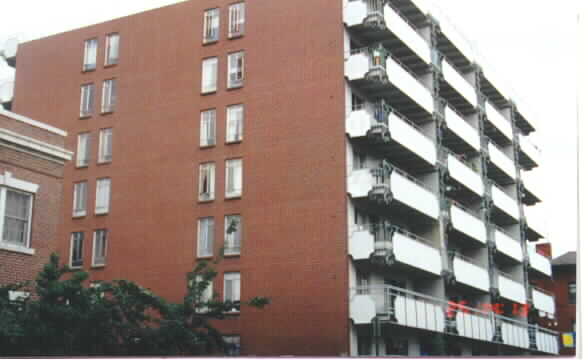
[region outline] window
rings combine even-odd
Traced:
[[[86,200],[87,182],[84,181],[74,184],[74,189],[73,212],[73,216],[77,217],[86,216]]]
[[[225,217],[225,228],[224,251],[224,255],[239,255],[241,248],[242,226],[241,215],[230,215]]]
[[[112,161],[112,128],[109,128],[100,130],[99,141],[99,146],[98,163],[107,163]]]
[[[94,107],[94,84],[86,84],[81,86],[81,90],[80,113],[80,117],[87,117],[92,115]]]
[[[242,141],[243,135],[244,109],[244,107],[241,103],[240,105],[234,105],[227,107],[226,143],[232,143]]]
[[[209,257],[213,256],[214,246],[214,217],[208,217],[199,219],[198,224],[198,242],[197,257]]]
[[[110,200],[111,186],[111,179],[107,178],[97,179],[96,192],[96,196],[95,213],[96,215],[107,214],[109,211]]]
[[[234,303],[234,307],[229,311],[234,312],[240,312],[240,273],[235,272],[233,273],[225,273],[224,278],[224,301],[229,301]]]
[[[230,6],[229,9],[229,38],[234,38],[239,37],[244,35],[245,31],[245,3],[238,3]]]
[[[200,165],[199,186],[199,201],[205,201],[214,200],[215,194],[215,163],[206,163]]]
[[[226,345],[225,351],[225,355],[228,356],[240,356],[240,336],[223,336],[223,339]]]
[[[209,58],[204,60],[203,59],[202,68],[202,92],[203,94],[215,92],[217,89],[217,80],[218,58]]]
[[[196,306],[196,312],[199,313],[203,313],[208,312],[209,308],[203,304],[206,303],[212,300],[213,300],[213,281],[211,280],[208,284],[208,285],[201,294],[201,295],[197,303],[200,306]],[[197,284],[203,281],[203,276],[201,275],[196,275],[195,281],[196,279]]]
[[[576,304],[576,282],[570,282],[568,285],[568,300],[569,304]]]
[[[228,55],[228,88],[235,88],[243,86],[244,80],[244,51],[233,53]]]
[[[90,154],[90,133],[83,133],[78,135],[78,140],[76,158],[76,167],[84,167],[88,166],[89,162]]]
[[[70,266],[73,268],[78,268],[83,266],[83,248],[84,232],[75,232],[71,234],[70,253]]]
[[[30,248],[30,242],[31,218],[33,198],[32,194],[14,190],[2,187],[0,190],[0,207],[4,206],[0,223],[2,230],[2,242],[7,245],[19,248]]]
[[[111,34],[107,35],[106,39],[106,43],[105,64],[106,66],[118,64],[119,54],[119,42],[120,36],[116,33]]]
[[[364,108],[364,100],[360,97],[355,94],[352,94],[352,111],[355,111],[360,110]]]
[[[83,71],[88,71],[95,70],[96,66],[97,52],[98,42],[97,38],[93,38],[85,41],[84,46],[84,56]]]
[[[227,198],[238,197],[242,195],[242,159],[234,159],[226,161],[226,185],[226,191],[225,195]]]
[[[94,232],[93,256],[92,257],[92,266],[95,267],[106,266],[107,244],[107,236],[108,232],[104,229],[99,229]]]
[[[102,101],[102,113],[114,112],[117,100],[117,92],[116,79],[110,79],[103,82]]]
[[[218,8],[214,9],[209,9],[204,12],[204,20],[203,39],[203,43],[205,44],[213,42],[218,41],[219,37],[220,13],[219,9]]]
[[[212,109],[201,112],[200,137],[200,146],[202,147],[211,146],[215,145],[216,133],[216,109]]]

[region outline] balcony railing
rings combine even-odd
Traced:
[[[529,137],[518,135],[520,150],[525,157],[527,158],[525,162],[526,165],[530,165],[527,167],[529,168],[537,166],[541,163],[541,158],[542,158],[540,150],[527,138]]]
[[[555,298],[553,293],[537,287],[532,287],[531,290],[533,302],[534,307],[541,311],[545,312],[552,316],[555,314],[556,307],[555,304]]]
[[[517,279],[510,275],[497,270],[498,286],[501,297],[505,298],[518,303],[522,304],[526,304],[526,293],[524,285],[520,283]]]
[[[516,200],[511,197],[507,195],[506,191],[497,184],[490,180],[488,181],[492,184],[491,191],[492,199],[495,206],[502,210],[505,214],[509,215],[514,220],[518,221],[520,218],[519,208]]]
[[[493,163],[507,175],[512,180],[516,179],[516,168],[514,163],[512,159],[511,159],[499,149],[498,145],[497,145],[488,138],[488,152],[491,162]]]
[[[455,155],[448,151],[448,160],[447,164],[450,176],[473,192],[482,197],[484,193],[484,187],[481,175],[476,170],[473,166],[460,159],[459,155]]]
[[[486,101],[485,108],[487,117],[490,123],[499,130],[501,134],[505,137],[511,142],[513,138],[513,133],[512,126],[506,118],[498,111],[494,107],[490,102]]]
[[[449,103],[445,108],[445,120],[449,129],[457,135],[470,146],[477,151],[481,150],[480,138],[477,130],[467,123]]]
[[[450,212],[451,214],[451,223],[455,229],[469,238],[476,241],[480,244],[485,244],[487,240],[486,228],[484,222],[479,217],[479,216],[455,201],[452,201]]]
[[[552,276],[551,261],[546,257],[536,252],[535,248],[529,244],[527,253],[528,255],[528,261],[531,268],[545,275],[550,277]]]
[[[0,109],[3,104],[8,104],[12,102],[13,101],[14,93],[14,81],[5,81],[0,83]]]
[[[450,252],[450,256],[454,257],[452,265],[454,274],[457,282],[464,284],[483,291],[488,292],[490,288],[490,281],[488,269],[478,265],[473,260],[462,255],[456,252]]]
[[[465,80],[462,74],[456,70],[450,62],[446,58],[442,62],[442,69],[444,78],[456,92],[458,92],[462,97],[466,99],[471,106],[475,108],[478,104],[476,92],[473,86]]]
[[[531,349],[532,339],[538,350],[553,354],[558,354],[558,333],[553,331],[493,313],[485,309],[474,308],[394,286],[385,285],[359,287],[350,289],[350,316],[355,325],[370,324],[376,316],[382,321],[408,327],[488,342],[501,343],[526,349]]]
[[[508,235],[505,231],[498,227],[499,226],[494,225],[494,242],[498,251],[505,255],[519,262],[523,262],[523,254],[521,244]]]

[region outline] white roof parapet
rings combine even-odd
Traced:
[[[14,120],[33,126],[64,137],[68,135],[66,131],[60,129],[46,124],[15,113],[10,111],[5,110],[0,108],[0,114]]]

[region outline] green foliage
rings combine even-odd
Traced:
[[[178,304],[168,302],[150,291],[130,281],[122,280],[95,283],[90,287],[84,286],[88,279],[88,273],[79,271],[73,272],[66,266],[59,266],[59,257],[54,253],[35,281],[34,296],[9,302],[9,291],[31,291],[30,284],[25,283],[0,286],[0,356],[75,356],[108,355],[113,356],[136,355],[201,355],[223,350],[225,346],[222,336],[209,322],[213,319],[224,319],[226,313],[241,305],[219,300],[217,294],[211,299],[205,299],[204,293],[217,274],[207,262],[200,262],[187,276],[186,294],[182,302]],[[269,304],[268,298],[257,297],[245,302],[246,305],[261,308]]]

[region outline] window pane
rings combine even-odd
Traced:
[[[119,55],[119,34],[111,34],[107,36],[106,55],[105,64],[110,65],[117,64]]]
[[[211,58],[203,60],[202,71],[202,93],[206,93],[213,92],[217,90],[217,70],[218,62],[217,58]]]
[[[227,123],[226,140],[228,143],[241,141],[243,137],[244,106],[242,105],[235,105],[227,107]]]
[[[96,67],[97,48],[98,44],[98,39],[90,39],[85,41],[84,57],[84,61],[83,70],[85,71],[94,70]]]
[[[95,214],[105,214],[109,212],[110,193],[111,179],[97,179],[96,194],[96,201]]]
[[[242,159],[234,159],[232,160],[226,160],[226,197],[234,197],[242,195]]]
[[[76,166],[81,167],[88,166],[89,162],[90,152],[90,134],[88,133],[78,134],[78,143],[76,161]]]
[[[102,229],[94,231],[94,236],[93,259],[93,265],[98,266],[105,265],[106,261],[107,245],[107,231]]]
[[[216,110],[212,109],[212,110],[203,111],[201,114],[200,139],[200,146],[210,146],[215,145],[216,131]]]
[[[234,4],[229,7],[229,38],[237,37],[243,35],[245,31],[245,3],[240,3],[238,4]]]
[[[240,302],[240,273],[226,273],[224,279],[224,300],[227,301]],[[234,310],[239,311],[238,302]]]
[[[108,162],[112,161],[112,129],[102,129],[100,132],[99,156],[99,162],[101,163]]]
[[[241,246],[242,223],[240,215],[231,215],[225,217],[225,236],[224,253],[227,255],[236,255],[240,254]]]
[[[94,84],[86,84],[81,86],[80,114],[80,117],[84,117],[92,115],[94,104],[93,106],[94,92]]]
[[[74,193],[73,216],[82,216],[86,215],[86,182],[83,182],[74,184]]]
[[[213,255],[214,233],[214,218],[203,218],[199,220],[198,228],[199,226],[198,245],[198,257],[207,257]]]
[[[6,190],[6,205],[4,221],[3,241],[15,244],[19,246],[28,247],[29,233],[29,225],[32,196],[27,194]]]
[[[71,267],[79,267],[83,265],[83,242],[84,232],[76,232],[72,234],[71,245]]]
[[[204,21],[203,42],[206,43],[213,42],[218,40],[219,36],[219,9],[213,9],[205,11],[204,16]]]
[[[229,54],[228,59],[228,88],[233,88],[242,86],[244,81],[244,52],[239,52],[237,53]]]
[[[212,200],[214,199],[215,179],[215,167],[214,163],[209,163],[200,165],[199,188],[199,200],[203,201]]]
[[[112,79],[103,81],[102,105],[102,113],[110,112],[114,111],[116,106],[117,96],[117,90],[116,79]]]
[[[240,336],[224,336],[223,339],[225,342],[227,346],[225,350],[225,355],[230,356],[240,356]]]

